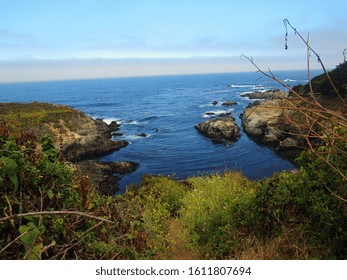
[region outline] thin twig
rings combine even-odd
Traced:
[[[297,29],[293,27],[289,21],[290,20],[284,19],[283,22],[285,26],[286,30],[286,49],[288,48],[287,43],[287,38],[288,34],[287,29],[287,25],[289,25],[304,43],[307,46],[308,50],[315,54],[329,82],[334,91],[339,98],[346,107],[346,104],[344,100],[339,93],[326,68],[320,57],[320,55],[314,50],[297,30]]]
[[[21,238],[34,229],[36,228],[30,228],[30,229],[26,231],[20,235],[15,238],[14,240],[9,243],[3,248],[1,249],[0,254],[0,255],[9,247]]]
[[[62,211],[47,211],[31,212],[18,214],[14,214],[3,218],[0,218],[0,222],[2,222],[10,219],[24,217],[30,216],[47,215],[73,215],[86,217],[92,219],[101,221],[109,223],[114,223],[114,222],[104,218],[95,216],[84,212],[76,211],[68,211],[64,210]]]

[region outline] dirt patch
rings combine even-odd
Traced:
[[[181,221],[175,218],[168,221],[169,225],[169,231],[167,235],[168,249],[165,255],[160,257],[160,259],[177,260],[195,260],[200,259],[200,255],[198,250],[194,248],[190,248],[188,240],[189,240],[189,235],[185,230],[183,225]]]

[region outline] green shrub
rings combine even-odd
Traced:
[[[0,210],[3,217],[0,221],[0,259],[116,259],[147,258],[153,254],[146,237],[145,224],[142,219],[144,210],[142,197],[135,197],[130,194],[116,199],[112,197],[101,195],[91,184],[91,179],[75,173],[66,163],[60,161],[58,153],[50,136],[45,135],[39,145],[31,133],[18,126],[13,126],[4,122],[0,122]],[[100,221],[107,218],[108,222]],[[81,215],[87,213],[88,217]]]
[[[149,196],[155,199],[156,203],[164,205],[165,209],[173,216],[177,215],[182,205],[182,200],[186,193],[189,188],[189,183],[187,187],[187,182],[182,182],[176,181],[169,177],[164,176],[160,176],[154,177],[150,175],[145,175],[141,183],[141,189],[149,198]]]
[[[279,174],[275,174],[270,178],[262,182],[258,183],[258,189],[255,201],[259,213],[257,221],[253,226],[257,236],[261,236],[267,238],[272,238],[281,235],[287,230],[294,230],[300,232],[300,236],[306,238],[307,244],[320,248],[325,247],[325,252],[316,253],[318,258],[346,258],[345,243],[347,239],[346,217],[346,205],[331,194],[319,181],[315,176],[306,170],[295,174],[283,172]]]
[[[254,189],[251,186],[251,182],[245,178],[240,173],[232,172],[227,172],[223,175],[219,174],[215,174],[208,177],[195,177],[188,180],[195,187],[183,198],[183,206],[181,212],[181,217],[185,225],[189,230],[193,238],[193,242],[198,246],[203,255],[207,258],[223,258],[231,255],[239,248],[247,234],[243,229],[245,223],[254,218],[252,211],[252,201],[255,195]]]

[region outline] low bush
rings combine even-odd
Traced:
[[[39,145],[33,135],[19,127],[2,121],[0,127],[0,209],[2,218],[0,218],[0,259],[123,259],[146,258],[153,254],[147,242],[145,225],[141,219],[144,211],[143,203],[135,201],[140,199],[128,194],[116,199],[110,196],[104,196],[94,189],[89,178],[80,174],[75,174],[69,165],[61,161],[50,136],[45,135]]]
[[[216,174],[206,177],[199,177],[188,179],[194,188],[184,197],[182,209],[180,212],[182,220],[191,233],[193,243],[197,245],[204,257],[214,259],[222,258],[233,255],[239,248],[248,234],[249,230],[244,230],[244,224],[253,219],[252,204],[255,195],[255,191],[250,181],[243,177],[240,173],[234,172],[227,172],[224,174]]]

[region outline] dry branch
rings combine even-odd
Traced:
[[[32,216],[49,215],[72,215],[86,217],[92,219],[101,221],[109,223],[113,223],[113,221],[100,217],[95,216],[84,212],[74,211],[39,211],[37,212],[31,212],[18,214],[14,214],[3,218],[0,218],[0,222],[4,222],[4,221],[16,218]]]

